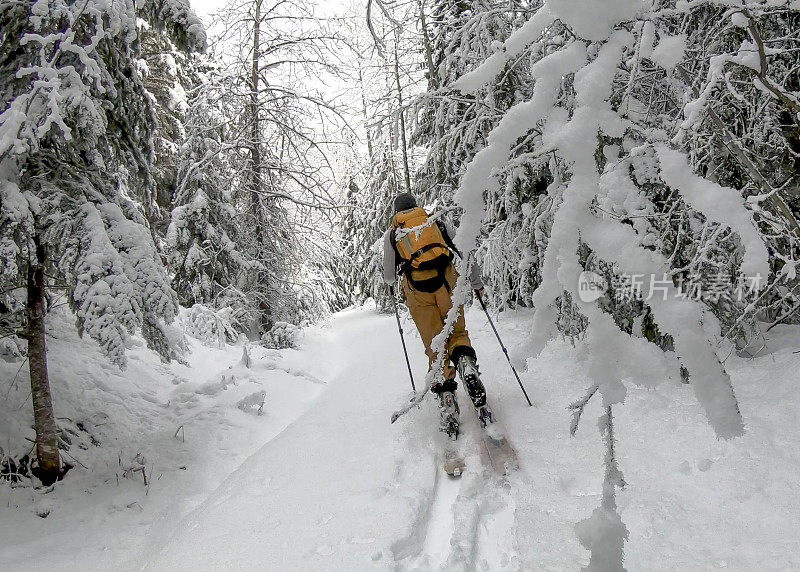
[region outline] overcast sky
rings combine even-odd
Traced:
[[[210,15],[215,11],[226,3],[226,0],[190,0],[190,3],[193,8],[203,19],[207,25],[210,21]]]
[[[201,16],[206,24],[210,23],[210,15],[226,4],[230,0],[190,0],[190,4],[197,14]],[[309,0],[308,4],[314,5],[316,8],[315,12],[319,14],[330,14],[331,12],[340,13],[343,7],[352,4],[351,0]],[[366,0],[363,0],[364,6],[366,6]]]

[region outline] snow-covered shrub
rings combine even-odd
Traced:
[[[266,399],[266,391],[261,390],[252,393],[249,395],[239,400],[236,405],[237,408],[246,413],[259,416],[263,415],[263,410]]]
[[[294,348],[298,347],[303,335],[302,329],[290,323],[284,322],[276,322],[272,328],[262,336],[262,341],[266,347],[275,349]]]
[[[232,321],[233,310],[228,307],[216,310],[200,304],[195,304],[190,308],[181,310],[180,318],[184,332],[188,335],[199,340],[205,345],[222,347],[227,343],[233,343],[237,341],[239,335]]]
[[[14,362],[21,361],[26,353],[25,342],[15,336],[13,336],[0,338],[0,359],[9,362]]]

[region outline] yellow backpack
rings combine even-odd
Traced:
[[[429,220],[426,211],[419,207],[398,212],[392,219],[393,239],[398,254],[403,260],[403,269],[412,286],[423,292],[433,292],[446,285],[445,272],[453,257],[451,250],[447,246],[443,235],[435,220]]]

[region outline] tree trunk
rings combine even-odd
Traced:
[[[405,191],[411,193],[410,171],[407,150],[406,130],[403,105],[402,87],[400,79],[398,46],[399,40],[399,32],[395,30],[394,59],[394,77],[396,85],[398,104],[400,140],[402,148],[403,171],[405,187]]]
[[[254,225],[255,251],[256,259],[259,251],[265,248],[264,229],[262,225],[264,219],[262,194],[263,190],[263,163],[260,142],[259,94],[260,90],[260,27],[262,0],[255,0],[254,5],[251,69],[251,123],[250,127],[251,139],[250,143],[251,169],[250,210]],[[255,316],[250,326],[250,339],[259,339],[264,325],[264,313],[268,311],[265,301],[261,300],[258,306],[259,315]],[[267,279],[263,271],[256,269],[254,279],[257,284]]]
[[[256,238],[259,246],[262,242],[261,213],[261,207],[260,194],[262,190],[262,162],[260,144],[259,106],[259,74],[260,44],[260,28],[261,6],[262,0],[256,0],[253,27],[253,46],[251,76],[251,136],[250,151],[252,164],[251,197],[251,211],[254,218]]]
[[[423,45],[426,63],[428,71],[428,76],[429,86],[428,91],[435,91],[438,87],[438,78],[433,61],[432,49],[430,37],[427,27],[425,12],[425,8],[423,4],[422,0],[418,0],[420,24],[422,32]]]
[[[358,62],[358,78],[360,87],[362,110],[366,134],[367,147],[370,164],[373,162],[374,154],[371,134],[369,124],[369,117],[367,105],[361,60],[359,57]]]
[[[36,434],[36,442],[37,458],[39,467],[35,474],[44,485],[50,485],[60,477],[61,470],[57,438],[57,429],[53,409],[48,376],[44,317],[45,315],[44,292],[44,268],[45,255],[44,248],[35,237],[37,260],[28,267],[27,286],[28,356]]]

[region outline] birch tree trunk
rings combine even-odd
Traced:
[[[48,376],[44,316],[45,316],[44,292],[44,268],[45,255],[44,248],[35,237],[37,260],[29,266],[27,278],[27,322],[28,356],[36,436],[36,448],[39,467],[35,474],[44,485],[49,485],[56,481],[60,474],[60,462],[57,438],[57,429],[53,409]]]

